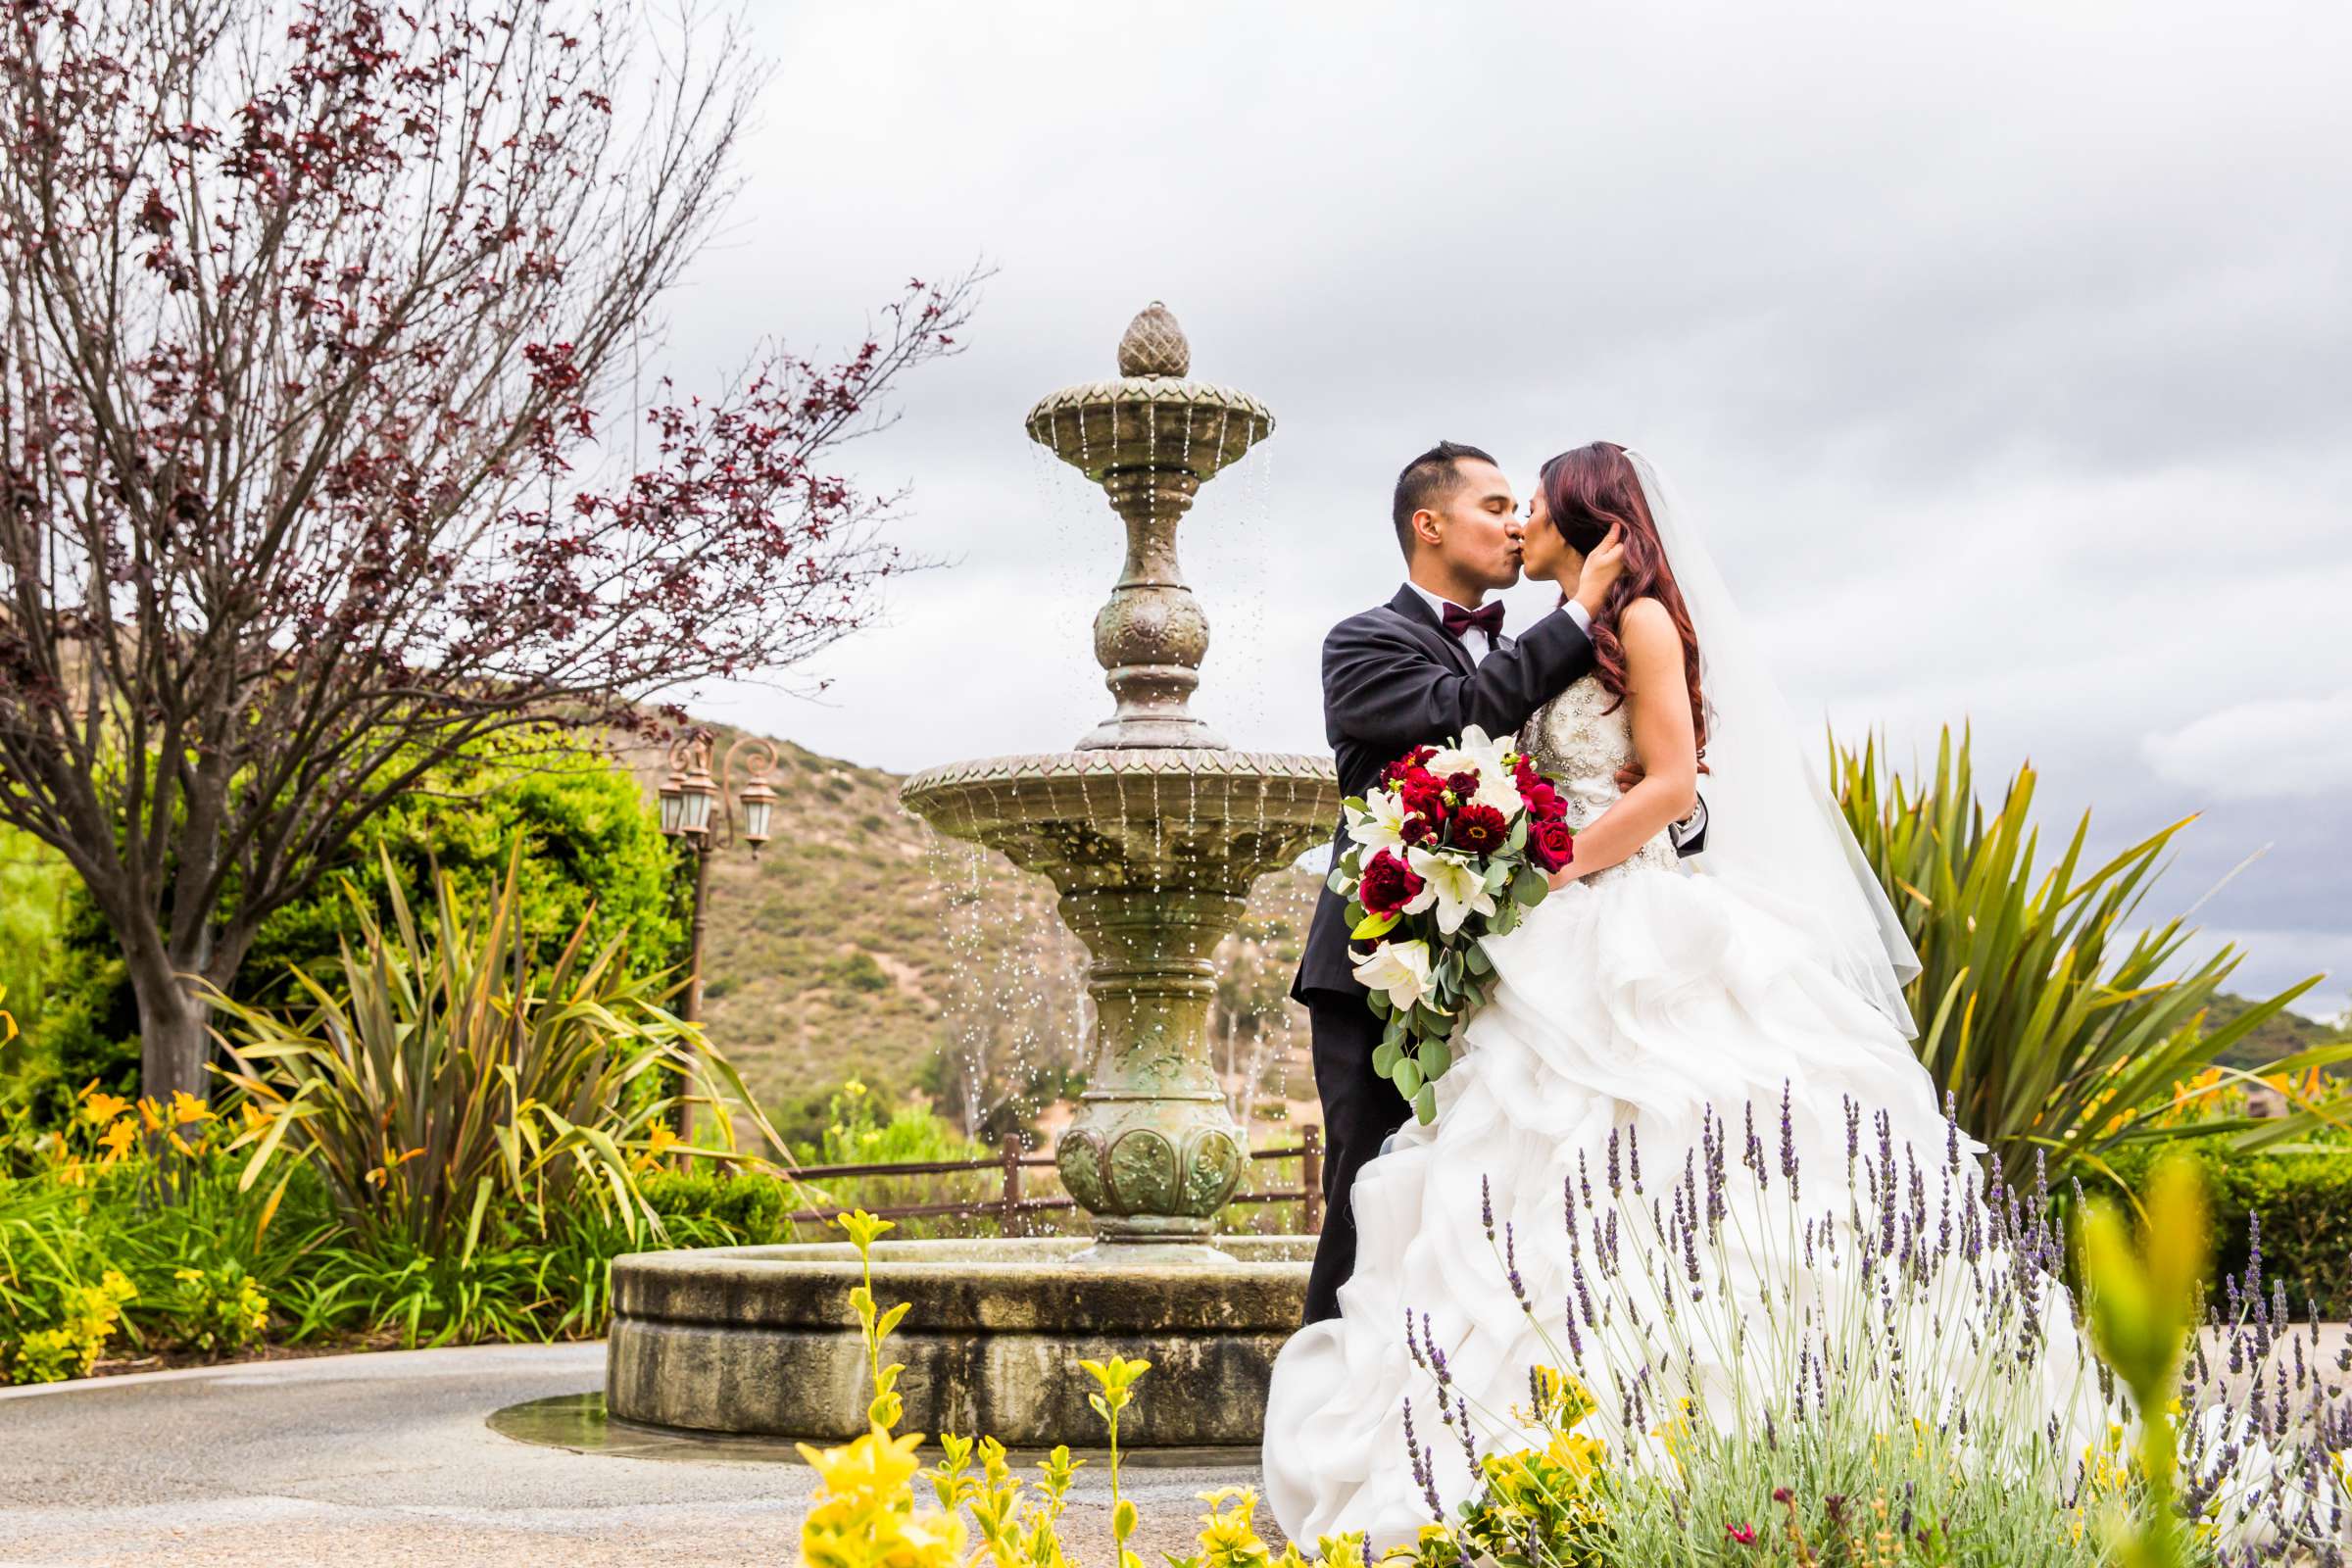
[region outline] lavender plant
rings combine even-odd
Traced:
[[[1807,1159],[1786,1089],[1776,1138],[1746,1107],[1738,1130],[1709,1111],[1695,1146],[1646,1152],[1666,1181],[1644,1181],[1638,1129],[1621,1128],[1596,1174],[1581,1156],[1564,1189],[1566,1298],[1543,1302],[1527,1285],[1515,1225],[1484,1217],[1500,1272],[1549,1362],[1532,1369],[1526,1402],[1494,1410],[1455,1379],[1441,1325],[1408,1313],[1406,1340],[1432,1384],[1406,1424],[1411,1462],[1433,1516],[1414,1556],[1426,1568],[1484,1558],[1517,1567],[1719,1562],[2089,1565],[2107,1561],[2100,1519],[2150,1502],[2131,1400],[2080,1335],[2060,1277],[2065,1251],[2045,1179],[2025,1196],[1987,1179],[1947,1114],[1941,1148],[1920,1158],[1887,1117],[1845,1103],[1843,1165]],[[2227,1312],[2206,1338],[2227,1359],[2228,1398],[2201,1344],[2188,1359],[2178,1507],[2184,1560],[2230,1565],[2285,1558],[2338,1564],[2352,1411],[2342,1400],[2352,1346],[2322,1369],[2316,1326],[2285,1336],[2283,1299],[2261,1298],[2259,1277],[2231,1286]]]

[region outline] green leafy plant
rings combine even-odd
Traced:
[[[1836,796],[1866,857],[1893,901],[1923,967],[1906,994],[1921,1029],[1916,1052],[1967,1130],[1990,1146],[2012,1184],[2030,1183],[2037,1152],[2054,1168],[2101,1166],[2105,1154],[2133,1140],[2174,1134],[2139,1114],[2319,983],[2318,975],[2251,1007],[2224,1026],[2208,1028],[2207,1009],[2240,956],[2229,946],[2191,966],[2182,955],[2194,932],[2181,916],[2146,923],[2138,912],[2182,823],[2175,823],[2096,865],[2085,865],[2086,812],[2053,866],[2037,869],[2039,835],[2031,818],[2036,775],[2022,768],[1994,808],[1977,798],[1968,738],[1944,733],[1932,777],[1913,784],[1884,765],[1876,740],[1857,750],[1831,748]],[[2311,1125],[2308,1119],[2207,1124],[2243,1135],[2246,1147],[2293,1136]],[[2292,1072],[2352,1058],[2352,1043],[2303,1052],[2261,1071]]]
[[[919,1507],[913,1486],[921,1435],[893,1432],[904,1410],[895,1387],[900,1367],[884,1361],[884,1345],[911,1303],[881,1309],[872,1295],[871,1246],[895,1226],[860,1209],[837,1219],[860,1258],[862,1278],[851,1297],[864,1339],[872,1396],[867,1433],[843,1446],[821,1450],[803,1444],[799,1450],[819,1476],[819,1490],[802,1523],[802,1560],[811,1568],[973,1568],[982,1558],[964,1559],[960,1512],[969,1516],[993,1568],[1076,1568],[1061,1537],[1061,1524],[1076,1472],[1085,1465],[1061,1444],[1040,1462],[1034,1500],[997,1440],[942,1434],[942,1458],[926,1473],[938,1507]],[[1200,1494],[1211,1510],[1202,1516],[1199,1554],[1168,1559],[1173,1568],[1309,1568],[1295,1544],[1274,1556],[1253,1529],[1254,1493],[1242,1488]],[[1128,1545],[1140,1523],[1136,1504],[1121,1494],[1118,1426],[1150,1362],[1116,1357],[1078,1363],[1097,1385],[1088,1399],[1107,1431],[1113,1559],[1122,1568],[1141,1568],[1141,1558]],[[1323,1568],[1366,1568],[1362,1536],[1321,1542]]]
[[[1098,1385],[1088,1396],[1089,1405],[1104,1423],[1107,1435],[1113,1559],[1118,1568],[1141,1568],[1140,1559],[1126,1544],[1138,1523],[1136,1504],[1121,1495],[1120,1415],[1132,1401],[1134,1386],[1151,1367],[1149,1360],[1114,1355],[1106,1361],[1083,1360],[1078,1364]]]
[[[2112,1523],[2120,1568],[2173,1568],[2188,1560],[2175,1504],[2177,1446],[2173,1407],[2188,1337],[2196,1322],[2211,1251],[2209,1214],[2195,1165],[2176,1157],[2158,1165],[2135,1246],[2126,1219],[2109,1202],[2092,1203],[2082,1217],[2077,1245],[2087,1292],[2086,1318],[2097,1350],[2130,1392],[2138,1416],[2137,1468],[2144,1494],[2136,1523]]]
[[[661,1224],[637,1184],[641,1163],[675,1142],[666,1119],[681,1102],[667,1087],[679,1083],[711,1110],[725,1147],[697,1154],[734,1160],[731,1110],[741,1107],[766,1130],[751,1095],[726,1060],[661,1005],[656,980],[623,969],[619,937],[591,952],[584,920],[543,971],[537,935],[520,916],[518,846],[497,892],[472,908],[446,873],[436,879],[437,918],[429,931],[417,923],[396,878],[387,875],[389,929],[355,892],[352,902],[360,945],[343,944],[333,974],[299,973],[310,1010],[289,1016],[220,997],[215,1002],[236,1025],[227,1076],[254,1109],[254,1121],[234,1147],[252,1149],[241,1181],[250,1187],[277,1158],[300,1158],[315,1166],[343,1213],[368,1238],[397,1234],[426,1250],[470,1258],[492,1207],[539,1217],[577,1203],[616,1216],[627,1229]]]
[[[97,1284],[69,1286],[65,1291],[62,1319],[56,1326],[24,1334],[16,1353],[16,1381],[26,1383],[54,1382],[88,1374],[119,1326],[124,1306],[137,1296],[136,1288],[120,1271],[108,1270]]]

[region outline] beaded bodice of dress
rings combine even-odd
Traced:
[[[1538,710],[1527,727],[1538,767],[1555,779],[1568,807],[1568,824],[1580,832],[1621,797],[1615,776],[1636,760],[1629,709],[1614,698],[1596,678],[1589,676],[1575,682]],[[1681,862],[1668,834],[1663,830],[1627,860],[1599,875],[1607,877],[1637,865],[1675,871]]]

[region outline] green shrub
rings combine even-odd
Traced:
[[[2136,1197],[2144,1192],[2156,1161],[2175,1149],[2193,1159],[2205,1180],[2219,1250],[2213,1284],[2218,1293],[2223,1279],[2244,1277],[2250,1259],[2252,1236],[2258,1226],[2264,1280],[2284,1285],[2290,1309],[2299,1314],[2315,1299],[2324,1318],[2333,1321],[2352,1316],[2352,1142],[2314,1143],[2277,1152],[2245,1152],[2226,1135],[2136,1147],[2120,1152],[2112,1162],[2116,1180]]]
[[[2181,821],[2129,848],[2105,863],[2085,869],[2086,813],[2053,867],[2037,868],[2038,833],[2031,818],[2035,776],[2022,768],[1996,808],[1977,798],[1966,734],[1957,743],[1944,733],[1932,779],[1915,786],[1882,765],[1876,741],[1857,752],[1832,747],[1834,788],[1850,827],[1900,915],[1923,969],[1905,994],[1921,1030],[1915,1046],[1939,1094],[1952,1095],[1962,1126],[1990,1146],[2011,1185],[2030,1186],[2037,1152],[2055,1169],[2094,1170],[2124,1146],[2159,1132],[2135,1111],[2161,1100],[2318,982],[2317,976],[2210,1029],[2206,1009],[2240,958],[2229,946],[2192,967],[2181,956],[2194,932],[2180,916],[2157,923],[2138,912]],[[2298,1069],[2352,1057],[2350,1043],[2301,1054],[2269,1070]],[[2252,1137],[2277,1138],[2283,1129],[2239,1123]]]
[[[654,1169],[639,1178],[646,1203],[662,1218],[665,1230],[673,1235],[700,1227],[720,1231],[731,1239],[726,1245],[760,1245],[791,1239],[791,1230],[783,1218],[794,1206],[792,1186],[778,1177],[762,1172]]]
[[[827,965],[821,976],[821,984],[857,993],[870,994],[891,990],[895,983],[870,953],[860,950],[844,956]]]

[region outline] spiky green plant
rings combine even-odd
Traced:
[[[659,979],[625,972],[621,937],[591,952],[585,919],[550,965],[539,965],[540,935],[518,918],[518,847],[497,891],[471,907],[446,875],[436,876],[437,920],[421,929],[387,863],[390,927],[355,893],[359,948],[346,942],[326,972],[297,972],[308,1009],[281,1013],[217,997],[214,1003],[234,1025],[227,1076],[251,1109],[243,1186],[251,1187],[272,1161],[290,1153],[315,1165],[344,1214],[366,1234],[394,1235],[433,1250],[462,1242],[461,1257],[470,1256],[491,1204],[544,1217],[563,1204],[593,1203],[630,1228],[661,1223],[639,1189],[637,1173],[673,1145],[668,1126],[685,1096],[711,1107],[724,1147],[695,1152],[704,1158],[736,1159],[729,1112],[744,1111],[769,1132],[735,1069],[662,1004]]]
[[[2103,1169],[2103,1154],[2127,1140],[2174,1135],[2137,1111],[2196,1073],[2319,982],[2318,975],[2253,1006],[2227,1024],[2209,1029],[2206,1010],[2242,956],[2229,945],[2193,963],[2182,956],[2195,932],[2183,916],[2148,919],[2139,910],[2187,818],[2133,844],[2104,862],[2086,866],[2087,811],[2053,866],[2037,870],[2039,835],[2031,818],[2036,775],[2022,767],[1995,808],[1977,796],[1968,735],[1943,732],[1932,777],[1908,782],[1884,762],[1877,738],[1857,750],[1831,745],[1836,795],[1866,856],[1894,903],[1923,966],[1906,993],[1921,1031],[1915,1047],[1940,1091],[1952,1094],[1962,1125],[1992,1147],[2012,1184],[2030,1183],[2036,1152],[2045,1152],[2052,1169]],[[2205,1130],[2236,1131],[2249,1145],[2300,1134],[2332,1109],[2307,1102],[2297,1116],[2273,1122],[2204,1123]],[[2260,1069],[2289,1073],[2352,1057],[2352,1043],[2309,1050]]]

